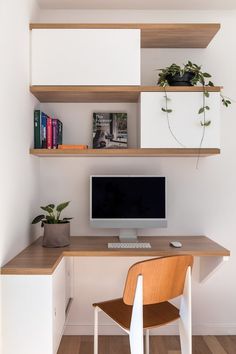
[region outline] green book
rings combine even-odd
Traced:
[[[41,148],[41,114],[40,110],[34,110],[34,148],[39,149]]]

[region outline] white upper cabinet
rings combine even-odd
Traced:
[[[32,52],[31,65],[32,71],[31,75],[32,85],[140,85],[140,29],[32,29]]]
[[[168,116],[161,110],[166,108],[165,92],[142,92],[140,100],[140,148],[182,148],[180,147],[191,148],[220,148],[220,92],[209,92],[210,96],[206,99],[205,103],[210,109],[206,111],[206,121],[211,121],[210,125],[204,128],[201,124],[204,120],[203,114],[198,114],[199,109],[203,106],[203,92],[167,92],[168,99],[167,104],[167,108],[173,111]]]

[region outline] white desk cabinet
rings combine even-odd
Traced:
[[[32,59],[31,63],[32,71],[32,85],[140,85],[140,29],[37,29],[32,29]]]
[[[63,258],[52,275],[2,275],[2,286],[3,292],[2,296],[3,306],[3,316],[4,320],[3,327],[3,341],[4,354],[56,354],[59,346],[65,323],[66,297],[66,259]]]
[[[162,111],[162,107],[165,108],[165,103],[164,92],[142,92],[140,100],[140,148],[179,148],[183,147],[190,148],[199,148],[203,133],[203,127],[200,125],[203,120],[203,114],[197,114],[203,103],[203,92],[168,92],[168,108],[173,110],[169,115],[169,121],[171,132],[168,126],[168,120],[165,112]],[[202,148],[220,148],[220,92],[210,92],[209,98],[206,98],[206,104],[211,108],[206,114],[206,120],[211,120],[211,124],[205,128],[204,138],[202,144]],[[172,135],[171,131],[180,142],[183,146],[179,144]]]

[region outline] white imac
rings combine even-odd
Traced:
[[[90,177],[90,226],[97,228],[115,228],[120,229],[119,237],[120,241],[137,241],[137,229],[146,228],[163,228],[167,227],[167,215],[166,200],[167,188],[166,177],[153,175],[94,175]]]

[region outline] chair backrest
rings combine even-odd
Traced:
[[[186,274],[188,267],[193,265],[193,257],[190,255],[175,255],[177,256],[172,256],[157,258],[140,262],[137,263],[130,267],[127,275],[123,298],[124,303],[128,305],[133,305],[138,275],[143,275],[143,305],[152,304],[167,301],[180,295],[182,295],[183,292]]]

